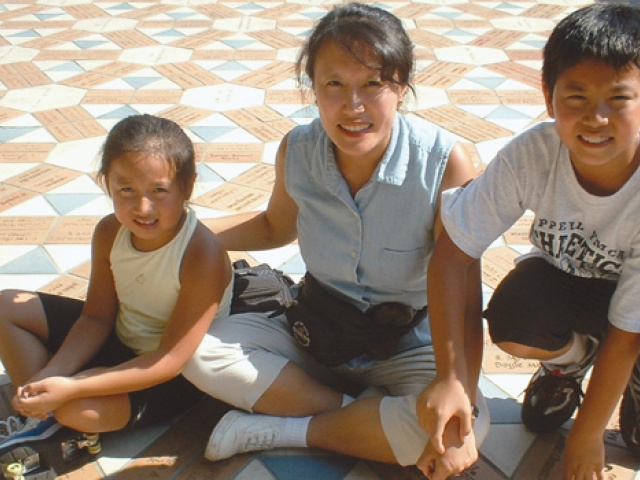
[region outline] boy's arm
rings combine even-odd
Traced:
[[[479,261],[467,255],[454,244],[444,229],[438,239],[428,268],[428,294],[429,314],[437,371],[436,378],[421,394],[418,400],[417,412],[421,426],[431,435],[431,443],[438,453],[445,453],[442,438],[445,426],[454,416],[459,418],[461,439],[472,432],[472,408],[470,399],[474,399],[479,372],[482,344],[480,307]]]
[[[591,478],[595,474],[598,479],[602,478],[602,472],[604,468],[604,451],[603,436],[608,422],[629,380],[633,366],[640,350],[640,334],[627,332],[610,325],[605,339],[598,353],[585,395],[567,439],[564,457],[565,462],[564,478],[568,480],[575,478]]]

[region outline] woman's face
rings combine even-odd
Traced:
[[[381,79],[379,70],[366,67],[355,58],[351,53],[332,41],[327,41],[319,49],[314,66],[313,87],[321,121],[325,130],[335,146],[338,162],[351,161],[379,162],[389,143],[393,123],[397,110],[407,88]],[[376,65],[380,61],[371,53],[364,56],[368,64]]]

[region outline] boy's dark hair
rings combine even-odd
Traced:
[[[349,3],[336,7],[320,20],[307,40],[298,58],[296,69],[299,82],[305,84],[302,77],[303,69],[309,79],[313,83],[316,57],[322,45],[328,40],[333,41],[353,55],[362,65],[380,71],[381,80],[399,84],[413,89],[411,82],[414,66],[413,45],[401,22],[397,17],[383,9],[359,3]],[[369,55],[372,51],[379,63],[371,66]]]
[[[552,32],[544,49],[544,58],[542,70],[543,81],[552,93],[558,77],[566,70],[585,60],[601,61],[619,70],[631,64],[640,67],[640,9],[624,5],[603,3],[590,5],[575,11],[561,21]]]
[[[184,192],[189,192],[196,174],[195,155],[192,142],[179,125],[170,120],[147,114],[143,114],[128,117],[118,122],[110,131],[103,146],[98,178],[103,181],[108,190],[107,176],[112,162],[127,152],[147,152],[165,160],[170,166]]]

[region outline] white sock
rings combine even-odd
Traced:
[[[273,446],[282,447],[307,447],[307,435],[308,427],[311,419],[311,415],[306,417],[285,417],[282,426],[282,435],[279,442]]]
[[[347,394],[343,394],[343,398],[342,402],[341,407],[344,407],[355,401],[355,398]]]
[[[550,364],[560,366],[564,366],[577,364],[582,361],[587,353],[587,346],[589,335],[583,335],[573,332],[573,343],[569,350],[555,358],[543,362],[546,364]]]

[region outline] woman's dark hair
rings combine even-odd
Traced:
[[[399,84],[414,89],[411,83],[414,68],[413,45],[401,22],[397,17],[383,9],[359,3],[349,3],[336,7],[324,16],[314,29],[304,46],[298,58],[296,71],[299,82],[304,85],[303,70],[312,84],[314,80],[314,70],[317,54],[323,44],[327,41],[332,41],[352,54],[362,65],[380,71],[381,80]],[[371,53],[375,55],[377,65],[370,65]]]
[[[552,93],[559,76],[566,70],[585,60],[601,61],[619,70],[633,64],[640,67],[640,9],[620,4],[598,4],[587,6],[575,11],[559,22],[551,34],[544,49],[544,58],[542,71],[544,84]]]
[[[118,122],[110,131],[103,146],[100,167],[98,173],[99,179],[108,187],[107,177],[112,162],[127,152],[147,152],[165,160],[169,163],[172,172],[176,177],[184,192],[189,192],[196,174],[195,155],[192,142],[179,125],[170,120],[147,114],[143,114],[128,117]]]

